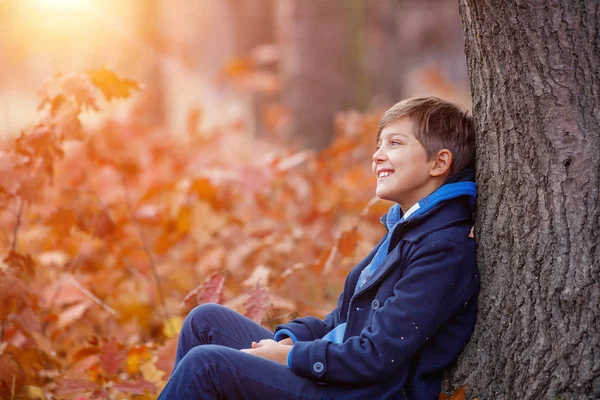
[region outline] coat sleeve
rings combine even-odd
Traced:
[[[338,306],[322,320],[318,318],[309,316],[301,318],[297,318],[285,324],[278,325],[275,330],[274,335],[274,340],[278,341],[286,337],[291,337],[295,343],[298,341],[310,341],[321,338],[334,328],[340,321],[340,310],[343,299],[343,292],[338,299]]]
[[[385,300],[384,304],[373,313],[369,325],[363,328],[360,335],[348,338],[345,342],[337,344],[325,340],[301,341],[294,344],[291,360],[291,365],[295,374],[323,382],[346,383],[378,383],[387,380],[401,367],[406,365],[411,358],[436,331],[444,323],[468,300],[478,291],[478,281],[474,273],[476,269],[474,254],[469,254],[468,259],[463,252],[464,244],[441,240],[425,243],[416,248],[408,258],[404,274],[394,287],[392,296]]]

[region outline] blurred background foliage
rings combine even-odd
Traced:
[[[401,98],[426,94],[436,94],[469,106],[470,99],[458,8],[454,0],[133,0],[121,2],[112,0],[2,0],[0,4],[0,134],[12,134],[35,120],[36,93],[47,77],[57,72],[65,73],[106,66],[120,75],[144,83],[145,115],[152,123],[167,127],[175,134],[183,132],[194,109],[202,113],[201,122],[209,126],[231,119],[247,121],[254,135],[274,135],[296,146],[323,149],[332,139],[334,113],[345,110],[382,111]]]

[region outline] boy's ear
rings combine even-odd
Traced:
[[[431,177],[439,177],[443,175],[448,173],[452,164],[453,160],[451,151],[447,149],[441,149],[434,158],[434,163],[430,172]]]

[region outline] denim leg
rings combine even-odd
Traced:
[[[257,342],[263,339],[273,339],[273,333],[253,321],[226,307],[218,304],[211,303],[201,305],[193,309],[186,318],[180,332],[175,362],[175,368],[187,353],[198,345],[212,344],[224,346],[234,349],[250,348],[253,340]]]
[[[313,381],[296,375],[285,365],[245,353],[238,350],[218,345],[209,345],[195,346],[179,362],[167,384],[158,398],[160,400],[206,400],[210,399],[239,400],[310,400],[338,398],[340,392],[334,388],[320,385]]]

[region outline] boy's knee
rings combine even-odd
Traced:
[[[193,325],[197,326],[199,324],[213,320],[220,315],[226,310],[228,310],[226,307],[215,303],[205,303],[207,304],[202,304],[192,309],[185,319],[184,324]]]

